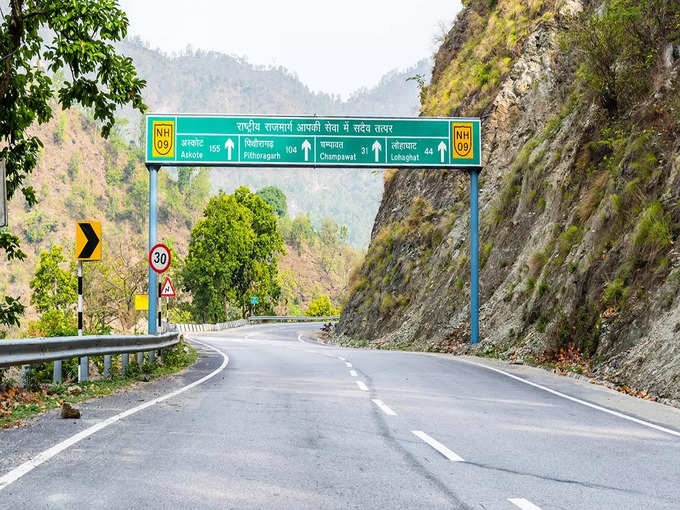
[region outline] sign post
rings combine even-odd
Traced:
[[[248,167],[363,168],[462,169],[470,173],[470,247],[471,251],[470,322],[471,343],[479,343],[479,284],[478,177],[482,167],[481,122],[479,118],[386,118],[364,117],[236,116],[165,114],[147,115],[146,164],[150,173],[150,246],[156,243],[156,230],[157,172],[161,166]],[[155,289],[155,274],[149,272],[149,289]],[[154,296],[150,296],[150,308],[154,308]]]
[[[153,279],[150,278],[149,287],[149,334],[156,334],[161,321],[159,304],[161,291],[160,284],[157,280],[157,275],[163,273],[169,269],[171,261],[171,254],[169,248],[163,244],[159,243],[154,245],[149,252],[149,272],[153,274]],[[154,354],[152,350],[149,353],[149,361],[154,362]]]
[[[259,298],[258,296],[254,296],[250,298],[251,310],[250,314],[253,315],[254,306],[258,304],[259,302]]]
[[[78,328],[78,336],[82,336],[83,330],[83,262],[98,261],[102,260],[102,244],[101,223],[97,221],[80,221],[76,223],[76,230],[75,237],[76,243],[75,253],[77,261],[78,281],[78,308],[77,312]],[[89,361],[88,357],[81,357],[79,361],[78,370],[78,382],[87,381],[89,376]],[[61,382],[62,376],[62,361],[54,362],[53,375],[54,382]],[[110,376],[111,356],[105,356],[104,365],[104,376]]]
[[[157,244],[157,222],[158,200],[158,186],[157,188],[159,166],[155,165],[147,165],[149,173],[149,251]],[[148,288],[149,298],[148,305],[148,334],[157,334],[156,322],[157,306],[157,274],[150,265],[148,272]],[[143,364],[144,358],[144,353],[140,352],[137,355],[137,362],[140,368]],[[154,362],[154,355],[150,352],[149,361]]]

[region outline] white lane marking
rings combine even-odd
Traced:
[[[206,376],[188,385],[166,395],[154,399],[104,420],[80,432],[44,451],[0,477],[0,491],[26,474],[70,447],[87,438],[99,431],[123,419],[161,402],[165,401],[189,390],[209,380],[225,369],[229,362],[229,356],[212,346],[194,340],[195,342],[211,349],[223,356],[223,362],[221,366]]]
[[[501,370],[471,361],[462,359],[457,359],[459,361],[493,371],[515,380],[565,399],[585,406],[617,417],[646,427],[678,437],[680,437],[680,432],[649,422],[591,403],[539,384],[535,383]]]
[[[352,368],[352,364],[349,362],[345,362],[347,368]]]
[[[414,435],[422,440],[443,455],[448,459],[453,462],[464,462],[464,459],[459,456],[445,446],[422,431],[411,431]]]
[[[509,498],[508,501],[519,508],[523,510],[540,510],[542,509],[529,501],[523,498]]]
[[[338,359],[342,361],[346,361],[346,359],[344,357],[338,356]]]
[[[383,411],[386,415],[391,416],[396,416],[396,413],[388,406],[382,401],[378,399],[372,399],[372,402]]]
[[[368,387],[361,381],[356,381],[356,383],[358,386],[360,390],[364,391],[368,391]]]
[[[350,375],[353,377],[357,377],[358,375],[356,371],[354,370],[350,370]]]

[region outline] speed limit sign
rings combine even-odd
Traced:
[[[163,273],[169,269],[171,258],[171,254],[167,246],[163,244],[158,244],[152,248],[149,254],[149,263],[151,268],[157,273]]]

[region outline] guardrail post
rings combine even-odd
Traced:
[[[53,383],[56,384],[61,383],[63,379],[62,365],[62,361],[60,360],[58,361],[54,361],[53,366]]]
[[[111,375],[111,356],[109,355],[105,355],[104,358],[104,372],[103,374],[105,378],[109,378]]]
[[[129,354],[125,353],[121,355],[121,376],[125,376],[127,372],[127,369],[129,361]]]
[[[28,374],[30,369],[30,365],[22,365],[21,368],[20,385],[23,389],[27,386],[28,380]]]

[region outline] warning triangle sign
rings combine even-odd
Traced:
[[[171,278],[166,278],[166,279],[163,285],[161,293],[161,297],[175,297],[176,295],[174,288],[170,279]]]

